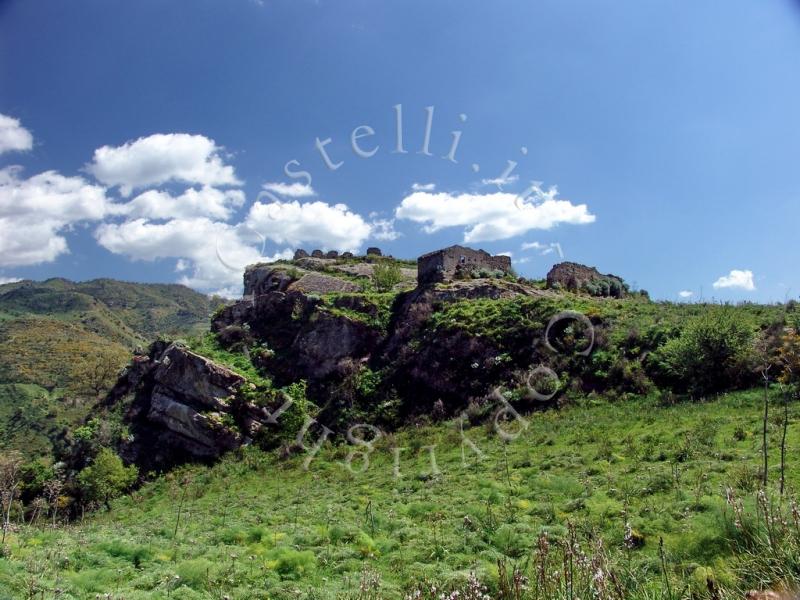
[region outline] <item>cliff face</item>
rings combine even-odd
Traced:
[[[214,459],[226,451],[239,447],[244,441],[237,428],[232,426],[237,408],[235,402],[237,391],[246,383],[244,378],[228,369],[175,344],[157,342],[152,345],[148,356],[136,356],[110,394],[108,403],[122,402],[127,407],[125,418],[132,436],[123,444],[122,453],[128,461],[153,467],[167,466],[189,459]]]

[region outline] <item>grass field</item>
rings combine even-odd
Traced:
[[[325,444],[304,470],[309,453],[283,460],[250,448],[211,467],[189,467],[159,478],[80,524],[59,527],[25,526],[11,537],[9,556],[0,560],[0,587],[8,598],[117,598],[133,599],[401,597],[426,580],[461,585],[473,570],[493,597],[506,580],[501,570],[519,568],[542,597],[571,597],[559,582],[561,564],[555,549],[566,538],[588,556],[584,571],[600,565],[617,576],[627,598],[709,597],[713,588],[720,597],[741,597],[745,589],[799,580],[798,558],[776,561],[770,553],[755,560],[745,547],[735,511],[725,500],[728,486],[744,501],[742,519],[759,528],[747,515],[753,512],[761,462],[762,391],[731,394],[706,403],[662,406],[652,397],[615,403],[587,398],[577,406],[525,415],[526,427],[518,421],[501,422],[502,429],[519,435],[506,443],[489,421],[462,430],[474,446],[463,442],[458,422],[411,428],[377,440],[366,465],[361,446]],[[770,441],[770,490],[777,492],[781,405],[774,389]],[[800,485],[800,470],[795,461],[800,435],[789,426],[787,488]],[[538,576],[543,564],[549,573],[540,581]]]

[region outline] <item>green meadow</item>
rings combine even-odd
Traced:
[[[613,401],[589,397],[565,408],[494,419],[490,415],[472,426],[467,418],[387,433],[366,445],[326,443],[314,451],[318,437],[310,431],[305,442],[310,451],[282,459],[252,447],[227,456],[214,466],[190,466],[168,473],[77,523],[52,529],[45,517],[10,534],[7,557],[0,564],[0,598],[118,599],[433,598],[457,589],[461,597],[540,598],[742,598],[746,590],[778,581],[789,587],[800,582],[797,518],[790,496],[800,483],[796,454],[800,436],[793,425],[788,426],[784,497],[778,493],[784,408],[778,388],[770,390],[768,492],[760,497],[763,391],[730,393],[705,402],[667,405],[653,396]],[[796,418],[796,407],[789,406],[790,421]]]

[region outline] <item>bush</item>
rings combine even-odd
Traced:
[[[90,466],[81,471],[78,476],[78,482],[86,498],[92,501],[104,502],[108,507],[110,500],[118,496],[135,482],[138,476],[138,469],[133,465],[125,467],[121,459],[111,449],[103,448]]]
[[[270,551],[267,556],[267,563],[269,567],[273,569],[284,579],[297,580],[315,571],[317,566],[316,559],[312,551],[300,551],[289,548],[281,547]]]
[[[394,286],[402,281],[402,274],[399,266],[392,262],[385,262],[383,263],[376,263],[373,268],[373,273],[372,277],[374,285],[377,290],[382,292],[389,291],[394,288]]]
[[[659,377],[677,391],[701,396],[734,388],[752,381],[750,362],[752,357],[753,327],[743,316],[727,308],[711,309],[691,322],[678,337],[668,341],[653,354],[651,360]]]

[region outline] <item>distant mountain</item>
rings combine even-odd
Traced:
[[[171,284],[142,284],[105,279],[77,282],[56,278],[41,282],[23,281],[0,286],[0,447],[7,445],[22,447],[34,453],[49,452],[50,446],[64,428],[84,418],[92,402],[79,401],[75,379],[98,361],[108,366],[121,367],[127,363],[134,348],[146,345],[160,336],[172,338],[193,335],[207,330],[212,301],[208,297],[184,286]]]

